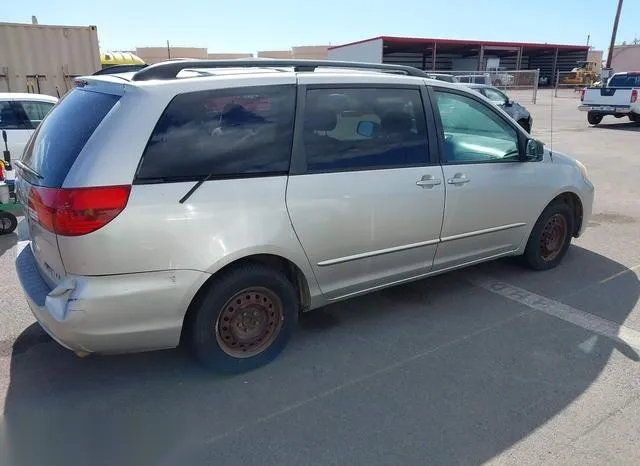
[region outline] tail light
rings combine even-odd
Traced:
[[[103,227],[123,211],[126,206],[130,192],[131,186],[108,186],[106,187],[78,188],[55,188],[31,187],[28,196],[28,211],[30,216],[46,229],[56,234],[64,236],[81,236],[95,231]]]
[[[632,104],[637,102],[638,96],[638,91],[637,89],[633,89],[631,93],[631,102]]]
[[[0,163],[0,181],[4,181],[4,164],[1,160]]]

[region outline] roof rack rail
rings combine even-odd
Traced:
[[[176,79],[179,72],[185,69],[212,68],[293,68],[298,72],[311,72],[320,67],[325,68],[335,68],[373,70],[390,73],[401,73],[409,76],[428,77],[427,73],[415,67],[402,65],[385,64],[324,60],[311,60],[293,59],[289,60],[258,58],[253,59],[213,60],[190,60],[168,61],[150,65],[139,71],[132,77],[132,81],[161,80],[169,80]]]
[[[105,75],[122,73],[131,72],[136,72],[150,65],[146,64],[125,64],[121,65],[114,65],[103,68],[93,73],[92,75]]]

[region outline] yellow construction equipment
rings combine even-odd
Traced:
[[[101,62],[101,68],[104,69],[111,66],[122,65],[144,65],[144,61],[137,56],[129,52],[108,52],[101,54],[100,60]]]
[[[578,61],[576,67],[574,67],[570,73],[561,80],[562,84],[577,85],[590,85],[598,79],[598,76],[596,62],[582,61]]]

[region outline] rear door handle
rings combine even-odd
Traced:
[[[460,184],[464,184],[470,182],[470,179],[466,177],[466,175],[458,173],[454,175],[454,177],[447,180],[447,183],[450,184],[456,185]]]
[[[422,179],[416,182],[416,185],[425,188],[430,188],[441,184],[441,180],[437,179],[430,175],[426,175],[422,177]]]

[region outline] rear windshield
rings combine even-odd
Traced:
[[[48,187],[61,187],[68,172],[88,140],[96,128],[120,98],[119,96],[79,89],[75,89],[66,96],[60,102],[46,117],[39,126],[25,151],[22,162],[39,174],[42,178],[35,178],[29,177],[29,181],[35,184]]]
[[[610,87],[640,87],[640,74],[627,74],[625,75],[617,75],[611,78],[608,85]]]
[[[138,169],[136,182],[200,179],[204,177],[219,178],[280,175],[288,173],[292,143],[295,106],[295,86],[252,87],[222,90],[210,90],[180,94],[173,99],[160,118],[151,136]]]

